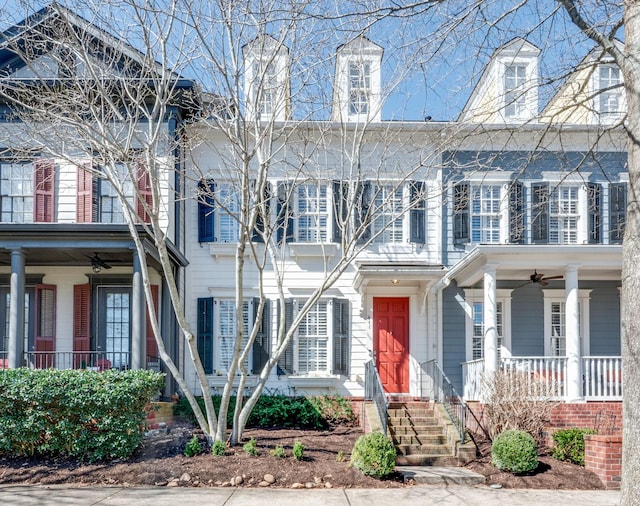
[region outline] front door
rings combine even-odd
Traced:
[[[374,324],[374,349],[376,356],[376,366],[380,376],[383,387],[387,393],[409,393],[409,298],[374,298],[373,302]]]
[[[97,366],[101,369],[117,368],[121,369],[128,368],[130,364],[131,340],[131,287],[100,286],[98,292],[99,307],[98,312],[98,348],[101,352]]]

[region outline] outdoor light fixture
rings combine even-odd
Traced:
[[[391,283],[395,285],[399,283],[399,280],[397,279],[393,279],[392,278]]]
[[[102,269],[102,268],[109,269],[112,267],[106,263],[99,257],[97,251],[92,258],[87,255],[90,260],[92,271],[96,274],[100,273]]]

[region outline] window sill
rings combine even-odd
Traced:
[[[298,376],[288,376],[289,383],[292,387],[296,388],[303,387],[333,387],[337,382],[339,378],[338,376],[329,375],[323,376],[319,376],[302,375]]]
[[[302,243],[298,242],[296,243],[289,243],[289,246],[292,256],[299,257],[332,257],[336,255],[338,251],[338,244],[334,243]]]

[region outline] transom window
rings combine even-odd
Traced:
[[[510,64],[505,67],[504,81],[505,97],[505,117],[520,117],[526,112],[526,94],[524,90],[524,86],[526,77],[526,66],[522,65]]]
[[[34,201],[34,190],[33,186],[34,172],[32,163],[6,163],[2,162],[0,169],[0,183],[1,221],[7,223],[32,223],[34,220],[34,213],[33,209]]]
[[[390,186],[379,186],[375,188],[374,205],[374,210],[372,224],[373,242],[378,243],[398,243],[403,242],[403,221],[402,217],[403,205],[403,186]]]
[[[349,64],[349,113],[354,115],[359,114],[367,114],[369,109],[368,102],[368,97],[370,89],[371,69],[371,64],[367,62],[353,62]]]
[[[325,184],[304,184],[296,187],[296,195],[297,199],[296,206],[296,241],[301,242],[326,242],[327,238],[327,230],[329,221],[328,188]]]
[[[472,187],[472,202],[471,209],[472,213],[471,226],[471,238],[473,242],[484,243],[500,243],[501,214],[501,185],[484,185]]]
[[[578,242],[579,207],[578,196],[578,187],[564,185],[559,187],[551,193],[550,197],[549,218],[549,242],[556,244],[574,244]]]
[[[216,299],[216,329],[217,343],[216,370],[221,371],[228,371],[231,365],[233,359],[235,343],[238,329],[237,324],[235,299]],[[243,321],[243,347],[247,345],[249,333],[249,302],[244,300],[242,309]],[[246,369],[249,370],[249,356],[245,362]]]
[[[619,85],[621,85],[620,70],[617,66],[609,65],[599,66],[598,73],[598,83],[600,92],[598,98],[598,111],[603,116],[608,116],[620,114],[622,108],[621,99],[621,89]]]

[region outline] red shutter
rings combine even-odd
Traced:
[[[90,365],[90,357],[89,353],[83,354],[78,352],[90,352],[90,296],[91,292],[89,284],[74,285],[73,329],[74,368]]]
[[[156,362],[158,361],[158,350],[157,345],[151,324],[149,311],[147,309],[146,324],[146,348],[147,362],[151,361]],[[156,315],[156,320],[158,317],[158,303],[159,285],[152,285],[150,286],[154,310]]]
[[[51,285],[37,284],[35,288],[35,309],[36,319],[34,343],[35,352],[53,352],[51,353],[37,353],[35,359],[36,368],[43,369],[55,366],[55,341],[56,319],[56,285]]]
[[[54,217],[55,177],[54,162],[50,160],[38,159],[34,161],[34,182],[35,186],[34,197],[35,202],[34,207],[34,222],[54,222]]]
[[[136,169],[137,173],[136,213],[138,218],[138,222],[145,223],[149,223],[150,221],[149,216],[144,207],[152,208],[152,196],[150,179],[146,165],[143,161],[138,161]]]
[[[79,166],[77,170],[77,223],[89,223],[93,222],[93,205],[94,201],[93,188],[93,176],[90,171]],[[86,164],[87,169],[91,169],[91,161]]]

